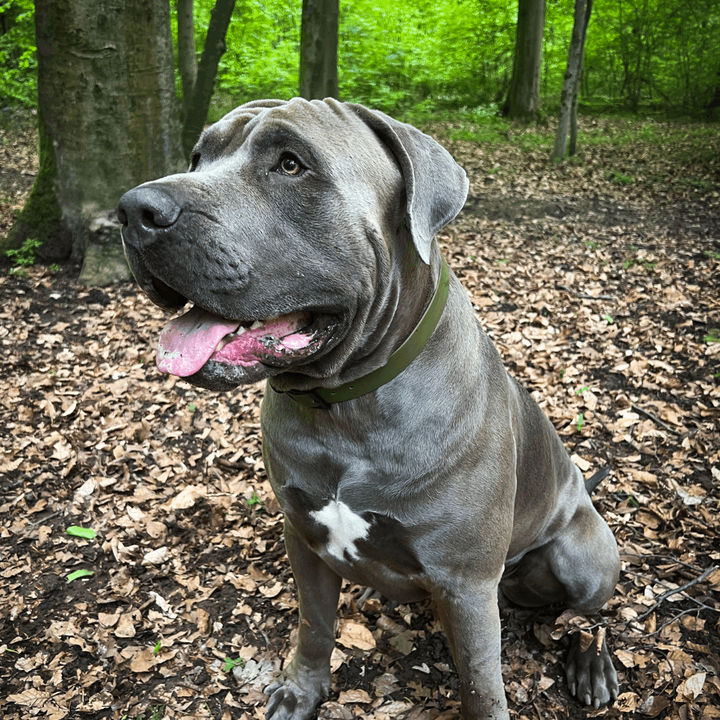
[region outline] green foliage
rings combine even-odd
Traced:
[[[260,98],[290,99],[298,93],[298,74],[301,0],[238,0],[226,37],[227,52],[222,57],[219,66],[214,96],[207,121],[215,121],[236,104]],[[201,51],[214,0],[195,0],[195,22],[197,50]]]
[[[69,535],[91,540],[95,538],[97,534],[95,530],[91,528],[87,528],[76,526],[71,526],[66,529],[66,533]]]
[[[720,6],[716,0],[698,0],[692,3],[656,0],[599,0],[595,5],[588,35],[583,82],[583,94],[621,100],[632,112],[637,112],[642,106],[682,112],[701,109],[709,102],[718,83],[717,73],[720,68],[720,44],[716,41],[720,33]]]
[[[339,74],[341,100],[358,101],[419,123],[436,117],[437,112],[463,114],[465,127],[457,129],[458,137],[500,143],[509,126],[488,124],[506,95],[512,69],[518,1],[488,0],[343,0],[340,7]],[[596,0],[589,28],[579,109],[584,112],[629,111],[635,113],[659,110],[673,114],[704,113],[720,84],[720,4],[715,0],[698,0],[690,4],[676,0]],[[263,97],[286,99],[297,95],[301,0],[237,0],[226,40],[227,50],[220,62],[215,93],[208,118],[211,122],[239,103]],[[0,96],[5,104],[32,106],[36,103],[36,69],[32,0],[0,0]],[[554,111],[558,105],[573,22],[574,0],[547,0],[540,93],[545,111]],[[195,0],[196,45],[199,56],[215,0]],[[526,146],[545,138],[532,134],[522,140]]]
[[[0,4],[0,103],[30,107],[35,106],[37,101],[34,14],[34,5],[32,0],[7,0]]]
[[[28,275],[21,269],[34,265],[37,253],[43,243],[34,238],[27,238],[19,248],[6,250],[5,254],[15,266],[10,270],[10,274],[20,276]]]
[[[246,660],[240,657],[234,660],[229,657],[225,657],[224,662],[222,668],[225,673],[230,672],[237,666],[244,668],[246,665]]]
[[[609,179],[615,183],[628,185],[634,182],[633,178],[622,173],[618,171],[612,171],[608,173]]]
[[[94,571],[86,569],[79,569],[67,575],[67,583],[70,583],[77,579],[85,577],[90,577],[94,575]]]

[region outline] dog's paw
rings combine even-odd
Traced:
[[[589,648],[583,653],[580,644],[580,633],[572,636],[565,668],[568,685],[571,693],[587,706],[591,705],[596,709],[617,699],[619,690],[617,675],[604,639],[602,637],[602,646],[598,652],[596,640],[591,643]]]
[[[308,720],[312,717],[317,706],[328,693],[330,688],[329,672],[317,672],[304,667],[296,668],[291,664],[278,679],[263,690],[270,697],[266,710],[266,720]]]

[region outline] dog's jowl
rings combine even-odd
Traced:
[[[469,187],[464,172],[440,145],[416,129],[358,105],[296,99],[289,102],[260,101],[241,106],[204,132],[193,152],[191,170],[139,186],[122,197],[119,210],[127,256],[138,283],[156,304],[172,310],[193,302],[193,308],[167,325],[159,338],[158,367],[202,387],[223,391],[268,378],[262,409],[263,453],[270,480],[285,515],[285,541],[299,593],[298,645],[293,659],[269,689],[268,717],[274,720],[307,720],[330,688],[330,660],[341,577],[376,589],[389,599],[405,602],[431,596],[436,602],[460,677],[463,718],[508,718],[501,668],[498,596],[528,607],[560,602],[581,613],[596,613],[611,596],[619,573],[618,550],[609,528],[594,509],[579,470],[573,465],[555,430],[530,396],[507,374],[497,352],[477,322],[466,293],[443,260],[433,236],[462,209]],[[597,706],[617,697],[617,679],[605,643],[583,652],[573,641],[567,665],[569,687],[581,702]]]

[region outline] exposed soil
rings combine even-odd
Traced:
[[[4,274],[0,279],[0,713],[5,719],[213,718],[227,720],[265,717],[263,688],[292,652],[297,620],[295,591],[282,541],[281,514],[268,486],[260,454],[259,413],[262,385],[220,395],[159,374],[152,359],[165,316],[129,283],[102,290],[78,286],[75,266],[53,271],[36,265],[25,278]],[[441,236],[441,244],[511,372],[532,391],[587,476],[606,463],[613,472],[595,492],[595,502],[616,536],[624,562],[618,590],[601,617],[621,680],[621,696],[612,708],[582,708],[568,693],[562,670],[566,632],[585,623],[554,608],[537,611],[503,609],[503,669],[512,718],[535,720],[631,715],[679,720],[720,718],[720,545],[717,519],[720,475],[720,139],[707,149],[680,145],[591,146],[577,162],[551,167],[545,150],[523,151],[506,145],[487,147],[448,139],[451,128],[434,128],[471,176],[471,194],[465,211]],[[429,720],[459,718],[458,684],[444,635],[428,603],[396,606],[372,597],[357,607],[364,588],[346,585],[341,598],[333,691],[318,717]],[[37,158],[11,149],[32,146],[32,134],[3,132],[3,171],[18,181],[0,200],[0,227],[7,230],[27,191]],[[71,525],[95,529],[94,541],[66,534]],[[82,568],[94,574],[68,582],[68,575]]]

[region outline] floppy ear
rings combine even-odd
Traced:
[[[464,205],[467,196],[469,185],[465,172],[445,149],[434,140],[412,126],[395,120],[379,111],[372,110],[356,104],[348,104],[349,108],[367,124],[392,151],[398,162],[406,185],[407,209],[413,240],[418,253],[425,263],[429,263],[431,246],[435,234],[458,214]]]

